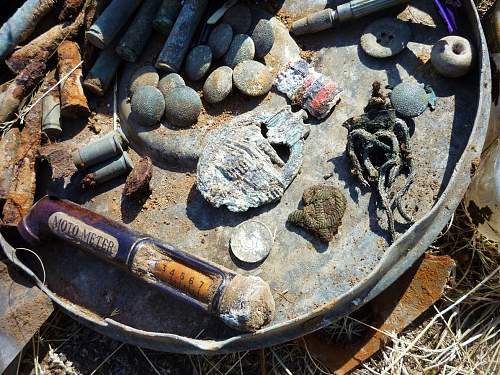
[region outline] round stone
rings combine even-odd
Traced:
[[[228,50],[230,46],[231,42],[233,38],[233,30],[230,25],[225,23],[221,23],[214,28],[210,35],[208,39],[208,44],[212,51],[214,59],[217,59],[223,56]]]
[[[457,36],[448,36],[439,40],[433,47],[431,53],[431,62],[436,71],[443,76],[452,78],[461,77],[469,72],[473,64],[473,48],[470,42],[465,38]]]
[[[212,59],[212,55],[211,48],[206,45],[198,45],[192,49],[186,58],[185,67],[185,71],[188,79],[192,81],[196,81],[202,79],[208,71],[211,65]]]
[[[391,93],[390,98],[392,104],[397,113],[405,117],[416,117],[423,113],[427,108],[429,101],[429,97],[423,86],[421,84],[408,82],[403,82],[394,87]]]
[[[271,50],[274,43],[274,32],[271,23],[265,19],[261,19],[253,28],[251,32],[251,37],[254,43],[255,47],[255,54],[258,58],[262,58]]]
[[[241,4],[237,4],[232,7],[224,14],[223,21],[231,26],[234,32],[242,34],[246,33],[249,29],[251,25],[252,21],[251,10],[245,5]]]
[[[134,121],[138,121],[140,125],[147,126],[151,126],[159,122],[165,110],[165,102],[162,94],[159,89],[153,86],[143,86],[138,88],[132,96],[131,101],[131,115]]]
[[[250,96],[260,96],[268,93],[271,89],[273,82],[273,78],[268,68],[261,63],[253,60],[249,60],[240,63],[235,68],[233,72],[233,81],[235,86],[243,93]]]
[[[185,86],[185,84],[184,80],[179,74],[175,73],[170,73],[165,76],[159,81],[158,86],[159,89],[162,93],[164,97],[166,96],[169,91],[175,88]]]
[[[235,66],[241,62],[247,60],[253,60],[255,52],[255,47],[252,39],[250,36],[242,34],[238,34],[234,36],[228,51],[224,57],[224,64],[234,69]]]
[[[214,70],[209,76],[205,82],[203,88],[204,97],[207,102],[212,103],[217,103],[222,101],[229,95],[232,90],[233,82],[233,71],[230,67],[226,66],[222,66]]]
[[[187,86],[182,86],[170,90],[165,97],[165,114],[166,118],[173,126],[180,127],[187,127],[196,122],[201,111],[202,105],[201,100],[195,90]]]
[[[273,235],[268,227],[262,223],[257,221],[248,221],[240,224],[233,230],[230,242],[231,253],[240,261],[248,263],[255,263],[263,261],[269,254],[272,248],[274,240]]]
[[[139,87],[146,86],[151,86],[156,87],[159,82],[159,74],[153,66],[148,65],[140,68],[132,75],[129,86],[129,92],[131,96]]]
[[[393,18],[381,18],[369,24],[361,37],[361,48],[369,55],[376,58],[386,58],[398,54],[405,48],[411,37],[411,31],[407,23]]]

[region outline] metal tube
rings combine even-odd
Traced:
[[[0,29],[0,60],[4,60],[14,49],[18,45],[22,42],[28,39],[38,23],[56,4],[58,0],[27,0],[14,14],[8,21],[4,23]]]
[[[142,2],[142,0],[113,0],[86,33],[86,37],[92,44],[101,49],[103,49],[111,43],[120,30],[128,21],[130,17]]]
[[[186,0],[172,29],[156,62],[156,67],[163,70],[176,72],[180,70],[185,56],[190,46],[190,43],[195,33],[202,16],[208,4],[208,0]]]
[[[152,23],[161,1],[162,0],[145,0],[127,31],[120,41],[116,49],[117,54],[123,59],[129,62],[135,62],[142,52],[152,33]]]
[[[174,24],[181,9],[182,4],[180,0],[163,0],[161,5],[153,22],[153,28],[157,31],[166,36],[168,36]]]
[[[117,54],[113,45],[112,45],[101,52],[88,74],[83,83],[83,87],[92,93],[99,96],[103,96],[107,90],[110,84],[123,60]]]
[[[121,130],[116,130],[108,133],[99,139],[80,148],[72,153],[72,159],[76,167],[80,169],[86,168],[120,155],[123,153],[123,149],[128,146],[128,141]]]
[[[125,151],[122,155],[110,161],[105,161],[96,165],[91,168],[82,181],[82,186],[86,188],[93,187],[100,184],[129,173],[133,168],[133,164],[130,158]]]

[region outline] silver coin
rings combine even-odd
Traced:
[[[398,54],[405,48],[411,37],[411,30],[407,23],[394,18],[382,18],[376,20],[368,25],[361,38],[361,48],[369,55],[376,58],[386,58]]]
[[[256,263],[262,261],[268,256],[273,245],[274,238],[269,228],[264,224],[257,221],[249,221],[239,224],[233,231],[230,243],[231,251],[235,257],[241,261],[248,263]]]

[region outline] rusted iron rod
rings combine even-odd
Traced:
[[[63,3],[61,11],[58,16],[59,21],[64,22],[72,19],[77,15],[79,11],[82,7],[85,0],[64,0]]]
[[[6,23],[4,23],[0,29],[0,60],[4,60],[14,49],[17,45],[26,40],[31,34],[40,20],[54,7],[58,0],[27,0]]]
[[[75,118],[89,115],[90,111],[87,100],[82,87],[82,70],[81,63],[82,61],[78,44],[71,41],[63,41],[59,46],[57,50],[58,56],[58,73],[59,79],[68,76],[61,84],[60,89],[60,94],[61,106],[60,111],[62,117]]]
[[[259,277],[240,275],[214,264],[181,251],[163,242],[133,231],[124,225],[90,211],[74,203],[46,196],[36,203],[17,228],[24,239],[34,245],[56,238],[78,247],[90,254],[126,270],[147,283],[159,288],[169,295],[179,298],[192,305],[217,316],[225,323],[233,328],[245,331],[254,331],[269,323],[273,317],[275,306],[269,285]]]
[[[0,123],[7,121],[14,113],[18,108],[23,98],[31,92],[44,76],[46,68],[45,63],[37,61],[35,61],[28,65],[17,75],[15,79],[1,96],[0,101]]]

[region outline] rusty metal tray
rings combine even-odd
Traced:
[[[239,272],[258,275],[270,283],[277,306],[276,317],[270,325],[250,335],[230,330],[215,318],[207,316],[165,296],[121,271],[59,243],[49,244],[39,251],[47,272],[47,284],[41,284],[39,271],[33,272],[17,258],[14,249],[0,236],[1,245],[12,260],[32,276],[49,296],[72,316],[101,333],[123,341],[158,350],[188,353],[218,353],[251,349],[284,342],[325,326],[334,320],[358,308],[382,291],[406,270],[427,248],[450,218],[469,184],[471,161],[480,154],[486,131],[490,99],[490,70],[486,44],[477,14],[471,0],[464,0],[460,22],[460,33],[468,37],[476,47],[477,62],[474,71],[461,80],[444,79],[433,73],[428,58],[432,45],[447,33],[430,1],[416,1],[398,16],[412,22],[413,38],[405,51],[393,59],[377,60],[365,56],[358,46],[359,37],[370,19],[362,19],[326,32],[296,39],[305,49],[316,51],[315,66],[317,70],[330,76],[345,89],[341,102],[330,117],[322,122],[312,121],[302,169],[280,202],[239,214],[211,207],[196,190],[194,163],[179,163],[169,155],[174,138],[194,132],[202,135],[225,114],[223,109],[207,108],[199,124],[190,130],[171,130],[163,125],[149,132],[128,122],[129,104],[124,97],[129,74],[135,69],[129,65],[121,74],[118,102],[122,127],[132,143],[132,158],[137,160],[140,154],[149,154],[154,160],[153,194],[144,209],[121,201],[122,180],[94,191],[68,197],[91,209],[128,224],[133,228],[164,240],[186,251],[202,256]],[[348,118],[361,112],[369,97],[371,84],[375,79],[394,86],[410,75],[433,86],[438,98],[436,111],[428,111],[414,120],[412,144],[416,166],[416,179],[405,199],[418,220],[411,226],[397,226],[398,240],[389,247],[384,222],[378,220],[375,195],[361,187],[350,174],[350,164],[344,152],[347,130],[340,125]],[[344,190],[348,201],[341,231],[327,247],[305,232],[285,226],[286,218],[299,204],[304,187],[324,181],[324,175],[333,174],[327,181]],[[228,245],[232,227],[251,218],[257,218],[275,231],[276,239],[270,255],[263,263],[253,268],[236,263],[230,256]],[[299,54],[300,49],[279,20],[292,20],[325,6],[325,0],[303,1],[285,0],[277,17],[271,18],[277,41],[265,61],[274,74],[291,58]],[[257,107],[261,109],[278,108],[287,102],[282,96],[272,93],[263,100],[245,99],[237,95],[226,103],[234,115]],[[66,142],[86,141],[90,135],[85,128]],[[186,156],[196,153],[198,144],[194,141]],[[146,60],[154,61],[154,53],[146,54]]]

